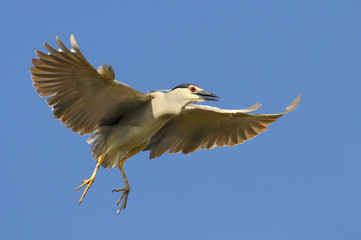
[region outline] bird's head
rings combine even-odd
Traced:
[[[202,102],[207,100],[214,101],[218,101],[219,97],[214,94],[211,93],[204,90],[195,84],[185,83],[186,84],[181,84],[177,86],[171,90],[172,93],[177,96],[177,98],[181,99],[187,102],[188,103],[198,102]]]

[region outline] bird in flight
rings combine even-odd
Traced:
[[[130,189],[123,167],[125,161],[141,151],[150,151],[149,159],[161,156],[167,151],[171,154],[180,152],[187,154],[201,149],[211,149],[215,147],[232,146],[242,143],[265,131],[269,125],[285,114],[295,109],[300,102],[300,95],[289,105],[283,113],[273,114],[254,114],[248,113],[261,107],[258,103],[246,109],[234,110],[228,110],[202,105],[192,104],[198,102],[219,100],[218,96],[206,91],[197,85],[188,83],[179,85],[170,90],[162,90],[143,93],[115,79],[115,75],[112,67],[105,64],[96,69],[85,59],[78,46],[73,35],[70,36],[71,51],[56,36],[57,50],[46,43],[44,45],[48,53],[36,50],[37,59],[32,59],[31,77],[37,93],[42,97],[48,97],[47,102],[55,116],[68,128],[81,135],[93,134],[89,137],[88,142],[91,146],[90,150],[96,162],[95,168],[90,178],[82,181],[81,185],[73,191],[86,187],[79,201],[79,205],[95,179],[99,167],[110,168],[119,168],[126,186],[112,191],[122,193],[116,205],[122,203],[117,213],[126,208],[127,201]]]

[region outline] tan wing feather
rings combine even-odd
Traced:
[[[185,107],[184,111],[161,128],[152,138],[145,150],[151,150],[150,158],[159,157],[167,151],[171,154],[173,153],[182,152],[186,154],[193,152],[201,148],[206,149],[210,149],[215,147],[232,146],[242,143],[253,138],[267,129],[267,126],[274,122],[280,117],[296,108],[300,99],[300,95],[287,107],[285,112],[277,114],[253,114],[245,113],[244,110],[224,110],[213,107],[191,104]]]
[[[98,71],[86,60],[80,51],[73,35],[71,35],[71,40],[72,50],[67,49],[57,36],[56,42],[60,50],[56,50],[46,43],[44,45],[48,51],[48,55],[38,50],[36,53],[39,59],[32,59],[33,66],[30,70],[32,74],[33,85],[41,97],[49,96],[47,102],[53,109],[54,116],[60,119],[62,123],[75,132],[82,134],[88,134],[93,132],[101,125],[120,118],[129,111],[150,100],[149,95],[140,92],[123,83],[114,80],[115,76],[113,68],[105,64],[99,67]]]

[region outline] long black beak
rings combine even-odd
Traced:
[[[219,101],[220,98],[214,94],[207,92],[203,90],[202,91],[198,91],[196,94],[202,97],[202,99],[206,100],[215,101]]]

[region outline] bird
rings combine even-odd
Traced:
[[[119,168],[124,181],[124,187],[112,190],[115,192],[122,192],[116,206],[122,203],[116,214],[126,208],[130,187],[123,166],[125,161],[141,151],[150,151],[149,155],[150,159],[159,157],[166,152],[170,154],[181,152],[187,154],[203,149],[237,145],[253,138],[266,130],[268,126],[279,118],[297,107],[300,100],[300,93],[282,113],[274,114],[257,114],[249,113],[261,107],[258,103],[248,108],[236,110],[230,110],[204,105],[195,104],[206,101],[219,101],[219,97],[192,83],[183,83],[169,90],[161,90],[144,93],[137,90],[124,83],[115,80],[115,74],[112,66],[106,64],[99,66],[97,70],[88,62],[81,52],[72,33],[70,39],[71,47],[70,51],[56,36],[57,50],[44,42],[47,53],[36,50],[37,58],[32,58],[31,76],[36,92],[42,97],[47,97],[47,102],[55,118],[72,131],[81,135],[91,135],[87,141],[91,145],[90,150],[92,156],[96,161],[96,166],[90,178],[83,180],[81,185],[74,189],[75,191],[85,187],[78,203],[80,205],[94,181],[100,166],[110,169]]]

